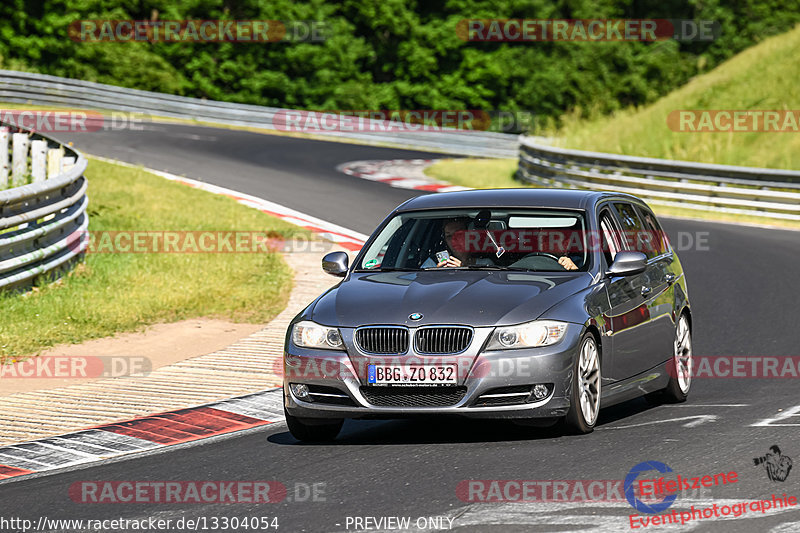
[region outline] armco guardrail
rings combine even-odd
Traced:
[[[88,161],[78,152],[53,140],[34,133],[22,131],[0,123],[0,290],[23,286],[31,283],[37,276],[59,272],[85,251],[88,245],[87,186],[87,180],[83,175]]]
[[[0,101],[35,105],[66,106],[88,109],[147,113],[158,116],[275,130],[286,129],[286,112],[293,110],[206,100],[124,88],[115,86],[38,74],[4,70],[0,70]],[[331,131],[317,134],[338,138],[353,139],[372,144],[387,144],[407,148],[424,149],[464,155],[513,158],[517,156],[518,144],[516,135],[490,132],[453,130],[445,132],[420,131],[394,132],[369,131],[365,132]],[[371,121],[378,131],[380,121]]]
[[[368,143],[425,149],[481,157],[519,157],[518,179],[547,186],[594,188],[635,194],[656,203],[700,210],[711,210],[778,218],[800,220],[800,172],[713,165],[569,150],[538,144],[535,139],[499,133],[452,130],[444,132],[417,131],[401,132],[359,132],[331,131],[318,134],[338,138],[353,139]],[[158,116],[275,130],[287,129],[287,113],[294,110],[231,103],[176,96],[46,75],[0,70],[0,101],[28,104],[143,113]]]
[[[521,136],[517,180],[547,186],[598,189],[634,194],[654,203],[697,210],[708,210],[794,220],[800,220],[800,172],[771,169],[729,166],[627,156],[565,149],[538,144]]]

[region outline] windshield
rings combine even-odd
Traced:
[[[585,242],[586,232],[584,212],[580,211],[546,209],[495,208],[491,209],[454,209],[400,213],[391,219],[372,242],[355,268],[360,271],[441,269],[452,268],[488,270],[573,271],[585,271],[589,269],[590,256]]]

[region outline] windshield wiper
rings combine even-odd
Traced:
[[[538,272],[533,268],[516,267],[512,266],[481,265],[482,266],[436,267],[424,267],[417,268],[395,267],[388,267],[376,269],[357,269],[356,272],[392,272],[396,271],[405,272],[436,271],[452,271],[456,270],[467,271],[506,271],[529,272]]]
[[[526,271],[535,272],[537,269],[509,266],[497,266],[483,265],[481,266],[472,266],[467,268],[471,270],[477,270],[500,271]]]

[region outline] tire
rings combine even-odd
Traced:
[[[570,398],[570,407],[564,421],[567,430],[576,434],[585,434],[593,432],[599,413],[601,386],[600,352],[595,337],[589,332],[585,332],[581,339],[577,356],[573,366],[573,374]]]
[[[289,431],[294,438],[302,442],[329,442],[334,440],[338,435],[344,423],[344,419],[307,419],[296,417],[291,415],[284,409],[285,417]]]
[[[662,392],[663,400],[670,403],[681,403],[686,401],[691,385],[691,376],[693,363],[691,331],[687,314],[682,314],[676,326],[673,357],[670,363],[670,379],[668,384]]]

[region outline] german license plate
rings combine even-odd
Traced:
[[[382,365],[370,364],[368,368],[368,384],[373,385],[395,385],[400,386],[423,385],[457,385],[457,364],[439,365]]]

